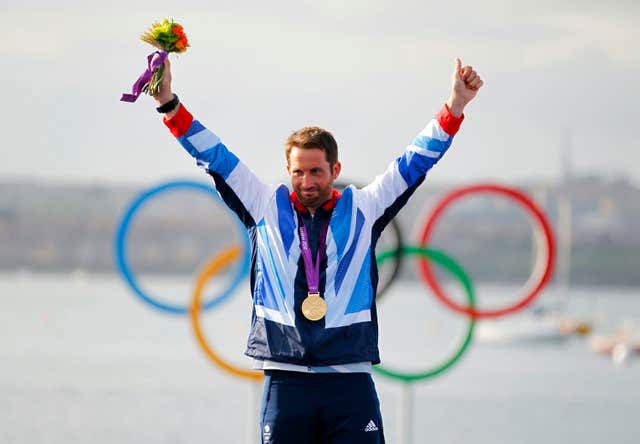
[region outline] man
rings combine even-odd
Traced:
[[[292,134],[285,143],[286,169],[291,179],[292,192],[284,185],[267,185],[255,176],[219,139],[192,116],[172,92],[169,59],[165,63],[165,75],[159,94],[155,97],[166,124],[181,144],[212,177],[223,200],[238,216],[249,231],[252,246],[251,287],[253,302],[252,322],[246,354],[254,358],[255,368],[264,369],[265,381],[261,419],[262,442],[272,444],[335,444],[384,443],[383,425],[377,395],[371,376],[371,365],[379,362],[377,320],[375,299],[378,277],[375,255],[375,245],[382,231],[425,178],[427,172],[447,150],[464,117],[463,109],[476,95],[483,82],[473,69],[456,58],[450,97],[436,116],[386,171],[363,189],[348,186],[340,195],[332,186],[341,171],[336,141],[329,132],[317,127],[306,127]]]

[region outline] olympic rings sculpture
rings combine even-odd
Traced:
[[[373,367],[374,371],[384,376],[406,382],[412,382],[424,379],[435,377],[443,373],[455,364],[462,356],[471,344],[476,322],[474,318],[470,317],[465,337],[462,343],[452,356],[433,368],[419,372],[409,373],[388,369],[380,365]],[[465,290],[467,302],[471,308],[475,306],[474,290],[470,278],[460,265],[452,258],[438,250],[430,249],[422,247],[405,246],[402,250],[402,254],[418,255],[433,260],[445,268],[459,280]],[[394,251],[386,251],[377,256],[377,263],[381,264],[395,253]]]
[[[199,345],[210,360],[216,365],[225,371],[235,376],[252,380],[261,380],[264,375],[260,372],[240,369],[229,363],[218,355],[209,344],[202,330],[200,318],[202,291],[208,280],[212,278],[218,271],[239,257],[242,250],[238,247],[232,247],[225,250],[208,263],[202,270],[197,277],[190,310],[190,317],[193,330]]]
[[[460,198],[479,193],[489,193],[503,195],[513,200],[524,208],[533,218],[537,224],[538,234],[536,240],[544,238],[545,257],[540,256],[538,247],[538,259],[527,282],[524,287],[525,296],[512,305],[503,308],[491,310],[477,310],[472,307],[465,307],[455,303],[445,294],[443,289],[438,283],[427,261],[423,260],[419,261],[419,269],[423,279],[434,292],[437,298],[448,307],[455,311],[477,318],[489,318],[503,316],[518,311],[532,302],[551,277],[555,261],[555,243],[553,234],[549,223],[543,212],[537,207],[533,201],[522,192],[516,189],[494,184],[480,184],[459,188],[449,193],[439,202],[427,217],[420,238],[420,245],[426,245],[435,227],[435,223],[449,205]]]
[[[238,219],[222,202],[215,190],[209,185],[192,181],[169,181],[146,190],[141,193],[132,201],[119,222],[114,241],[115,258],[117,268],[125,281],[140,300],[159,310],[173,314],[187,314],[187,307],[180,306],[161,302],[143,290],[131,269],[126,255],[127,251],[126,247],[128,239],[129,229],[134,216],[141,208],[153,198],[167,192],[179,189],[193,190],[204,193],[214,198],[232,218],[236,224],[242,240],[245,253],[241,264],[236,275],[227,289],[223,291],[220,295],[204,304],[203,308],[208,309],[213,307],[230,297],[248,273],[250,262],[249,252],[250,250],[249,239],[245,228]]]
[[[428,216],[420,236],[420,246],[404,246],[399,228],[394,221],[393,230],[397,233],[395,246],[377,256],[378,266],[393,258],[396,262],[391,277],[378,294],[387,289],[398,276],[402,255],[420,255],[418,263],[421,277],[445,306],[469,318],[466,335],[457,351],[452,356],[433,368],[412,374],[375,365],[374,370],[381,375],[406,382],[413,382],[438,376],[453,366],[468,348],[472,341],[476,319],[503,316],[522,309],[533,301],[550,279],[555,261],[555,243],[550,225],[544,213],[521,191],[505,186],[489,184],[482,184],[456,189],[445,196]],[[456,200],[474,193],[491,193],[506,196],[525,208],[537,223],[538,260],[525,286],[525,296],[513,305],[495,310],[476,310],[474,292],[471,279],[457,262],[442,252],[426,246],[435,226],[435,222],[449,205]],[[126,244],[129,227],[133,217],[146,201],[163,192],[178,188],[195,190],[206,193],[220,200],[211,186],[191,181],[175,181],[161,184],[143,192],[130,204],[121,220],[117,230],[114,244],[116,261],[119,271],[136,296],[155,308],[172,313],[185,314],[188,310],[197,342],[207,356],[213,363],[232,375],[251,380],[261,380],[262,372],[239,369],[221,358],[208,343],[202,330],[199,316],[201,309],[212,308],[230,296],[247,273],[249,266],[249,241],[244,226],[233,216],[242,234],[243,247],[234,246],[225,250],[206,264],[198,274],[190,308],[161,303],[143,291],[134,277],[126,258]],[[219,295],[206,303],[202,304],[202,291],[207,282],[223,268],[242,256],[242,264],[229,287]],[[445,294],[435,278],[427,259],[434,261],[452,273],[465,289],[467,306],[456,304]],[[544,250],[544,256],[539,255],[540,250]]]

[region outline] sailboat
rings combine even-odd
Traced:
[[[596,353],[610,357],[614,363],[618,365],[625,364],[633,357],[640,357],[640,334],[634,332],[634,327],[632,322],[628,321],[621,321],[612,335],[594,335],[589,342],[591,350]]]

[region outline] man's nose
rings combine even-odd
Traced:
[[[312,184],[312,178],[310,174],[303,174],[302,178],[302,182],[303,186],[307,186]]]

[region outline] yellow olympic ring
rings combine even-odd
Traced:
[[[219,271],[233,261],[239,258],[243,251],[242,247],[234,246],[225,250],[220,254],[212,259],[202,270],[198,275],[190,309],[190,317],[192,322],[192,326],[198,343],[208,357],[213,363],[234,376],[258,381],[263,378],[262,372],[252,371],[237,368],[227,362],[215,353],[206,339],[202,330],[199,317],[200,313],[202,293],[206,282],[214,276]]]

